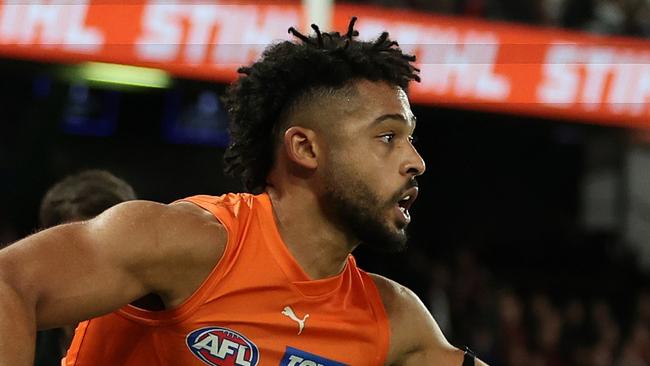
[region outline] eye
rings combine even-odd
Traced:
[[[388,143],[392,142],[393,138],[394,140],[395,134],[393,133],[388,133],[380,136],[379,137],[383,142]]]

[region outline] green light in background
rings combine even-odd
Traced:
[[[171,83],[171,78],[168,73],[162,70],[150,68],[134,66],[115,64],[92,62],[89,62],[79,65],[76,73],[78,77],[89,82],[105,84],[112,84],[118,86],[125,86],[155,88],[167,88]]]

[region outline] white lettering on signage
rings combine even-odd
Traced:
[[[538,92],[538,97],[542,103],[551,104],[565,105],[574,101],[578,92],[579,84],[579,75],[576,71],[578,66],[573,61],[576,57],[578,51],[576,46],[572,45],[564,45],[560,47],[552,45],[547,54],[547,59],[543,66],[543,73],[547,77],[543,79]]]
[[[145,33],[136,42],[136,51],[144,58],[149,60],[162,62],[174,60],[179,52],[183,35],[182,22],[175,15],[183,11],[183,6],[175,4],[157,4],[157,5],[146,6],[143,17],[143,28]]]
[[[103,47],[104,34],[94,27],[90,27],[85,24],[88,7],[88,1],[78,1],[73,3],[61,1],[32,1],[18,4],[14,1],[4,0],[0,17],[0,42],[4,43],[29,44],[39,44],[47,48],[59,48],[75,52],[92,53],[98,51]]]
[[[300,17],[298,10],[281,9],[271,6],[263,7],[247,5],[186,4],[182,5],[164,4],[152,1],[145,6],[143,20],[143,33],[136,42],[136,52],[144,59],[148,61],[168,62],[180,59],[191,64],[211,63],[216,64],[245,64],[258,57],[266,46],[274,41],[286,38],[286,24],[298,24]]]
[[[451,92],[460,97],[471,97],[494,101],[506,100],[510,94],[510,82],[505,76],[496,74],[494,70],[500,45],[496,33],[471,31],[460,34],[455,30],[449,30],[445,32],[438,32],[434,31],[429,32],[429,37],[434,40],[435,44],[423,45],[420,57],[423,63],[422,68],[423,87],[439,94],[443,94]]]
[[[542,81],[537,92],[540,102],[560,108],[574,108],[576,104],[583,110],[592,111],[597,109],[604,104],[613,113],[637,116],[650,112],[650,53],[642,53],[629,50],[625,51],[619,50],[606,46],[583,46],[572,44],[555,44],[550,46],[544,63],[542,67]]]
[[[400,46],[405,52],[417,55],[422,79],[421,84],[413,84],[413,88],[425,92],[431,92],[442,95],[451,93],[460,97],[470,97],[492,101],[500,101],[505,100],[509,97],[511,88],[510,81],[503,75],[497,74],[494,70],[500,46],[497,34],[492,32],[483,32],[474,30],[464,31],[454,28],[443,28],[405,23],[396,26],[391,32],[391,38],[400,40]],[[378,34],[386,28],[386,24],[380,20],[364,20],[360,27],[363,34]]]
[[[218,21],[218,12],[216,7],[207,5],[193,5],[187,10],[190,10],[191,27],[188,31],[187,47],[185,51],[185,59],[190,62],[198,63],[204,60],[207,54],[207,50],[213,36],[215,25]]]
[[[612,77],[612,81],[607,101],[611,111],[615,113],[621,114],[625,113],[627,108],[629,107],[626,102],[629,98],[630,91],[630,85],[634,85],[634,81],[640,73],[639,65],[634,65],[633,58],[628,52],[619,58],[619,63],[613,67],[617,68]]]

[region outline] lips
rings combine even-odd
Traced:
[[[413,187],[404,192],[404,193],[400,198],[398,202],[399,208],[403,208],[407,211],[409,210],[413,203],[416,199],[418,195],[418,187]]]
[[[418,193],[418,187],[413,187],[404,192],[404,193],[399,199],[396,206],[398,213],[405,225],[410,223],[411,217],[409,211],[410,208],[417,197]]]

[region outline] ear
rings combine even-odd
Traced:
[[[289,160],[307,169],[316,169],[318,165],[317,157],[318,153],[318,148],[316,140],[316,133],[314,130],[298,126],[292,126],[285,131],[284,138],[284,147]]]

